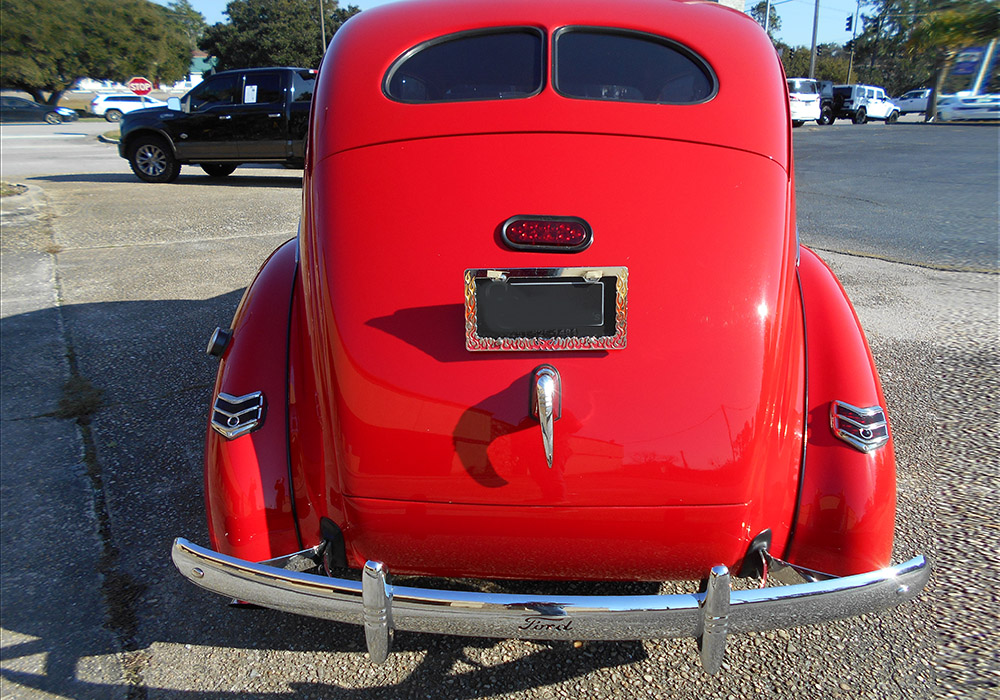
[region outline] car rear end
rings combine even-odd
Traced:
[[[463,21],[432,14],[418,23],[383,24],[377,37],[357,21],[345,29],[321,74],[314,116],[300,252],[312,367],[319,368],[317,430],[324,434],[322,473],[304,458],[294,478],[311,500],[298,511],[305,532],[318,531],[320,516],[330,516],[343,530],[351,564],[376,557],[396,572],[502,577],[662,579],[700,576],[716,562],[739,568],[754,538],[769,527],[778,546],[790,530],[802,441],[802,328],[795,278],[787,111],[780,65],[762,34],[735,30],[741,55],[760,56],[759,62],[725,58],[704,29],[712,20],[742,27],[745,17],[673,2],[612,13],[593,4],[547,10],[516,3],[491,15],[489,28],[462,33]],[[552,368],[560,397],[548,437],[531,402],[544,366]],[[728,126],[751,95],[762,104],[737,133]],[[580,224],[586,244],[561,245],[554,228]],[[364,60],[355,43],[396,60],[389,65]],[[507,238],[511,221],[528,230],[518,242]]]
[[[95,95],[92,99],[89,106],[89,111],[96,116],[104,116],[107,109],[105,102],[106,95]]]
[[[859,94],[858,86],[852,85],[835,85],[833,89],[833,103],[835,116],[839,118],[853,118],[862,101],[863,89]]]
[[[222,358],[206,447],[206,495],[213,552],[178,539],[173,562],[193,583],[240,600],[306,615],[363,624],[372,660],[385,660],[393,629],[533,639],[627,639],[695,636],[708,671],[720,669],[727,633],[806,624],[880,609],[911,598],[928,580],[923,558],[887,569],[893,505],[881,496],[895,488],[891,450],[871,457],[863,435],[888,443],[881,393],[862,334],[837,282],[811,253],[800,259],[810,279],[799,278],[787,92],[780,63],[767,36],[745,15],[705,2],[508,2],[497,5],[433,0],[374,7],[341,27],[326,56],[313,100],[299,237],[274,252],[244,296],[230,332],[217,331],[209,350]],[[585,596],[469,591],[451,577],[569,580],[703,580],[702,591],[670,596]],[[821,314],[808,333],[818,347],[817,398],[806,395],[806,301]],[[765,576],[792,573],[799,586],[733,590],[730,575]],[[806,561],[820,550],[841,579],[779,560],[789,550]],[[846,383],[859,374],[858,406],[826,399]],[[830,405],[860,449],[834,436],[827,423]],[[438,577],[429,588],[397,585],[388,574]],[[807,420],[820,469],[806,471]],[[807,301],[799,285],[820,291]],[[800,497],[808,516],[795,521]],[[839,551],[844,541],[865,555]]]
[[[790,114],[793,125],[800,125],[806,121],[811,121],[819,119],[821,114],[821,103],[819,87],[815,80],[804,78],[789,78],[787,82],[789,96]]]

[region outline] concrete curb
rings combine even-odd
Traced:
[[[36,217],[48,204],[48,200],[43,189],[36,185],[21,183],[10,183],[27,187],[27,191],[21,194],[0,198],[0,218],[5,223]]]

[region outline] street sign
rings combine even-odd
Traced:
[[[152,83],[147,79],[143,77],[132,77],[125,85],[134,93],[141,96],[147,95],[152,91],[153,87]]]
[[[983,56],[985,49],[982,47],[970,47],[959,52],[954,61],[951,74],[956,75],[971,75],[975,73],[978,68]]]

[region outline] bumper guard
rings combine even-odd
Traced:
[[[724,566],[712,567],[704,592],[686,594],[619,596],[546,596],[543,600],[526,595],[440,590],[391,585],[386,567],[380,562],[367,561],[360,581],[304,573],[318,564],[322,549],[318,547],[262,563],[252,563],[214,552],[178,538],[172,547],[172,559],[181,574],[200,587],[234,599],[290,613],[364,626],[371,661],[381,663],[387,658],[393,630],[481,637],[562,640],[631,640],[688,637],[698,639],[702,664],[710,674],[721,668],[727,635],[821,623],[878,611],[912,599],[928,581],[931,567],[923,555],[882,570],[836,578],[798,567],[766,555],[772,576],[782,581],[796,580],[802,583],[748,590],[731,590],[729,570]]]

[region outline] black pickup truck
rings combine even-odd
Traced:
[[[242,163],[274,163],[301,168],[304,157],[304,144],[316,75],[315,69],[281,67],[224,71],[210,76],[181,98],[170,98],[168,107],[140,110],[124,115],[120,125],[119,155],[128,160],[135,175],[146,182],[172,182],[179,176],[181,164],[198,164],[210,177],[226,177]]]

